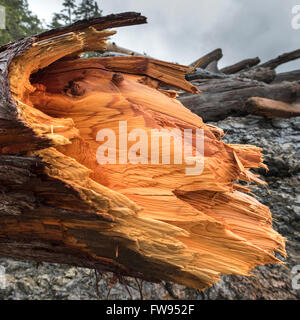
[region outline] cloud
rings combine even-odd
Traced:
[[[210,0],[100,0],[99,5],[105,14],[132,11],[140,12],[148,18],[148,24],[123,28],[118,28],[118,34],[112,38],[120,45],[140,52],[144,52],[156,58],[186,64],[190,63],[210,51],[219,47],[223,49],[224,58],[219,62],[221,67],[237,62],[243,59],[259,56],[261,60],[265,61],[285,52],[294,50],[299,48],[300,30],[293,30],[291,26],[292,8],[295,4],[300,4],[299,0]],[[300,60],[278,67],[280,71],[295,69],[300,69]],[[49,4],[36,0],[29,0],[29,3],[39,2],[39,12],[43,12],[40,6],[44,6],[44,11],[49,12]],[[53,2],[57,8],[59,0],[55,0]]]

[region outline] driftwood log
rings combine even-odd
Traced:
[[[300,104],[293,104],[293,105],[280,101],[262,98],[256,98],[250,98],[247,100],[245,108],[249,113],[258,115],[262,115],[268,118],[284,118],[295,117],[300,116]]]
[[[226,67],[221,69],[220,72],[224,73],[225,74],[233,74],[249,68],[255,66],[260,63],[260,60],[257,56],[256,58],[248,59],[243,60],[235,64]]]
[[[224,134],[219,128],[204,124],[202,119],[187,109],[176,98],[176,91],[163,89],[166,85],[197,95],[200,91],[196,86],[185,80],[185,74],[191,72],[190,68],[144,57],[125,57],[80,59],[80,53],[87,51],[106,51],[106,38],[116,33],[105,29],[147,22],[146,18],[136,13],[123,13],[80,22],[6,45],[0,49],[0,257],[70,264],[154,281],[172,281],[203,290],[219,280],[221,274],[234,274],[247,275],[257,265],[281,262],[273,253],[278,252],[285,256],[285,241],[272,227],[272,218],[269,209],[247,194],[249,188],[238,183],[242,179],[250,183],[264,183],[249,169],[263,167],[260,149],[254,146],[230,145],[221,141]],[[176,130],[171,155],[174,162],[149,164],[143,160],[160,159],[160,151],[167,147],[166,132],[162,131],[161,148],[150,150],[145,141],[137,147],[130,139],[127,147],[138,149],[136,163],[130,163],[119,144],[114,147],[122,160],[115,164],[97,162],[97,152],[102,144],[97,138],[101,129],[115,129],[119,139],[124,139],[134,128],[148,133],[154,130]],[[202,175],[186,175],[186,165],[175,162],[182,153],[182,145],[175,143],[185,129],[192,131],[191,140],[186,142],[195,151],[196,130],[203,129],[203,154],[189,158],[203,165]],[[272,92],[274,98],[291,99],[299,89],[285,84],[270,86],[239,81],[234,84],[245,91],[257,90]],[[194,96],[200,99],[214,89],[210,84],[202,84],[205,93]],[[117,124],[127,121],[127,128],[124,132]],[[218,80],[213,86],[225,87],[224,80]],[[214,98],[217,106],[227,97]]]
[[[189,65],[189,66],[193,68],[192,70],[194,70],[197,68],[201,68],[205,69],[211,62],[220,60],[223,56],[222,50],[219,48],[215,50],[198,59]]]
[[[300,58],[300,49],[291,52],[285,53],[277,57],[262,64],[260,66],[264,68],[269,68],[274,69],[281,65],[282,64],[295,60]]]
[[[180,97],[180,101],[193,112],[201,116],[204,121],[217,121],[225,118],[229,116],[242,116],[248,114],[252,109],[246,108],[246,103],[249,98],[254,97],[258,97],[272,99],[285,102],[288,104],[296,103],[300,96],[300,83],[296,82],[284,82],[273,84],[267,84],[262,82],[252,81],[248,79],[230,78],[227,77],[223,79],[205,79],[192,81],[203,93],[195,96],[184,94]],[[292,104],[290,107],[293,108]]]
[[[300,70],[296,70],[294,71],[286,72],[277,74],[273,82],[274,83],[278,83],[284,81],[288,81],[292,82],[295,81],[300,81]]]
[[[206,68],[197,68],[186,75],[186,79],[192,82],[203,94],[195,96],[185,93],[181,93],[179,100],[192,111],[202,117],[204,121],[216,121],[224,119],[229,116],[242,116],[251,113],[258,114],[258,108],[253,106],[253,101],[260,101],[259,106],[259,110],[266,108],[265,112],[259,112],[259,114],[269,118],[284,117],[293,117],[298,116],[298,105],[300,98],[300,70],[277,74],[275,68],[284,63],[300,58],[300,49],[295,51],[283,54],[271,60],[259,65],[259,58],[247,59],[222,69],[216,72]],[[212,55],[209,54],[199,59],[200,60]],[[255,99],[248,102],[249,97]],[[266,98],[267,100],[262,100],[258,98]],[[268,101],[267,104],[260,102]],[[272,103],[269,100],[274,100]]]
[[[108,42],[107,44],[106,51],[109,52],[122,53],[120,54],[135,56],[149,56],[145,54],[144,54],[128,49],[119,46],[114,42]]]

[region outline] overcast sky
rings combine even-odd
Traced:
[[[118,33],[112,39],[119,45],[140,52],[144,52],[153,57],[160,59],[183,64],[188,64],[210,51],[219,47],[223,50],[223,58],[219,64],[220,68],[243,59],[259,56],[263,62],[282,53],[300,48],[300,29],[294,30],[291,25],[293,5],[300,5],[300,0],[154,0],[100,0],[98,3],[104,14],[117,13],[128,11],[140,12],[148,18],[148,24],[121,28],[117,29]],[[41,18],[49,22],[53,13],[60,11],[63,0],[28,0],[30,9]],[[280,66],[277,71],[286,71],[300,68],[300,59],[297,61]]]

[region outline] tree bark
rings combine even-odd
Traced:
[[[184,75],[191,68],[147,58],[129,57],[78,59],[79,54],[86,51],[106,51],[106,39],[116,32],[103,29],[142,23],[147,20],[139,14],[125,13],[85,21],[13,43],[0,48],[0,177],[1,184],[0,207],[0,257],[70,264],[114,272],[118,276],[127,275],[153,281],[172,281],[203,290],[220,279],[221,274],[247,274],[257,265],[281,262],[274,256],[275,251],[285,255],[285,241],[272,227],[272,218],[269,209],[247,194],[248,188],[235,182],[241,180],[256,183],[264,183],[249,169],[263,167],[261,150],[254,146],[228,145],[221,141],[224,134],[222,130],[203,123],[202,119],[185,108],[174,96],[174,92],[161,89],[161,85],[174,86],[197,94],[200,90],[185,80]],[[108,129],[114,132],[120,141],[135,129],[148,133],[144,144],[137,147],[130,138],[126,142],[130,148],[136,147],[136,156],[140,161],[128,162],[128,154],[124,159],[124,149],[119,141],[114,148],[121,163],[102,163],[97,156],[101,145],[98,133]],[[193,150],[185,164],[178,157],[182,152],[181,138],[186,129],[191,133],[190,139],[183,142]],[[159,129],[162,136],[161,147],[153,148],[147,138],[154,131],[155,138]],[[197,135],[199,129],[203,134],[203,153],[195,156]],[[160,163],[160,151],[170,146],[170,164]],[[172,147],[164,138],[170,137],[166,130],[175,130]],[[200,163],[202,171],[196,175],[188,174],[186,169],[195,169]],[[120,125],[125,122],[127,127],[124,132]],[[151,157],[159,161],[149,163]]]

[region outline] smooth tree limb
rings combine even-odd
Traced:
[[[295,60],[300,58],[300,49],[280,55],[279,56],[264,63],[259,65],[260,67],[267,68],[275,69],[276,68],[282,64]]]
[[[255,66],[260,63],[260,60],[257,56],[256,58],[252,58],[243,60],[239,62],[221,69],[220,72],[224,73],[225,74],[233,74],[249,68]]]
[[[129,49],[118,46],[115,42],[108,42],[106,51],[111,52],[119,53],[127,55],[136,56],[142,56],[144,57],[148,55],[144,54],[143,54]]]

